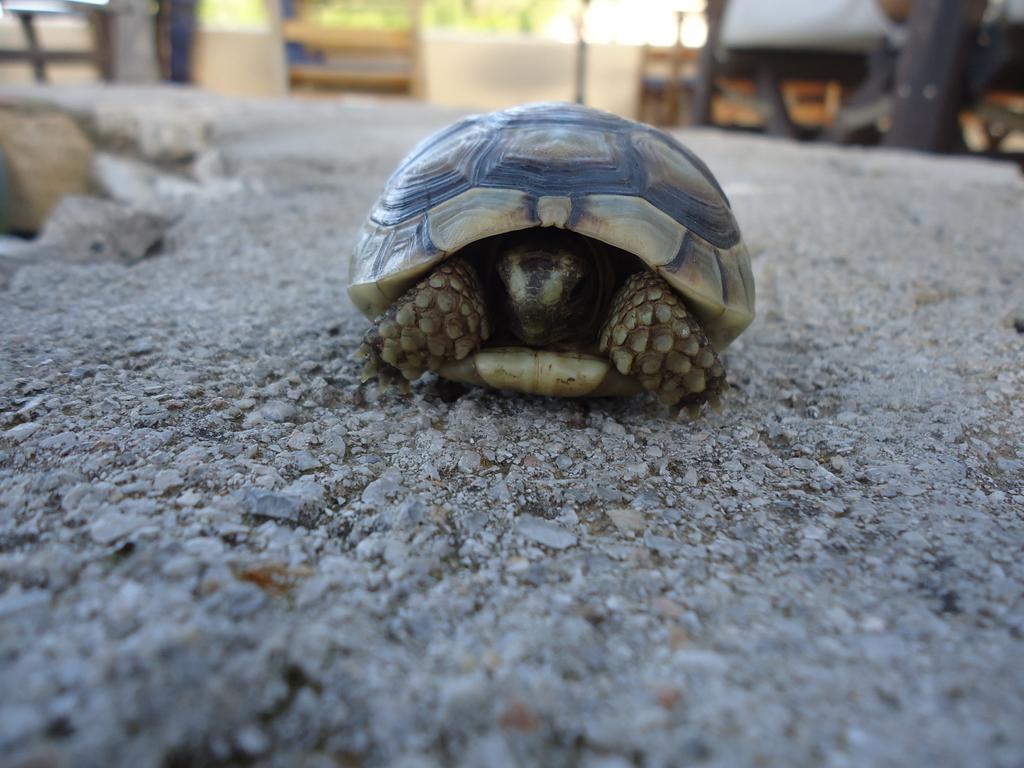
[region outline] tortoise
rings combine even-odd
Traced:
[[[654,128],[585,106],[544,102],[462,119],[419,144],[394,171],[358,236],[348,292],[355,305],[373,322],[356,354],[365,360],[363,382],[376,378],[382,387],[396,381],[404,390],[428,369],[454,381],[543,395],[570,396],[626,395],[651,390],[665,403],[695,414],[705,401],[715,408],[727,384],[719,354],[752,322],[755,292],[749,257],[726,195],[705,164],[674,138]]]

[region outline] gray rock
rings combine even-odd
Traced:
[[[657,535],[648,530],[643,533],[644,544],[651,550],[663,555],[673,555],[677,553],[682,549],[682,545],[677,541],[671,538]]]
[[[278,400],[265,403],[260,409],[261,415],[267,420],[273,422],[284,422],[294,420],[298,412],[296,408],[293,404]]]
[[[267,736],[255,725],[246,725],[236,734],[235,743],[244,754],[250,756],[257,756],[263,754],[267,750],[271,743]]]
[[[198,184],[161,170],[156,167],[137,160],[107,153],[97,153],[93,165],[93,175],[98,188],[105,196],[122,204],[156,214],[166,214],[168,210],[176,211],[181,207],[180,202],[188,198],[202,195],[202,189]]]
[[[161,242],[169,222],[161,216],[118,203],[86,196],[68,196],[63,198],[46,221],[34,254],[37,259],[48,255],[65,261],[86,262],[110,260],[125,263],[133,263],[153,254]]]
[[[178,488],[182,485],[183,481],[182,477],[175,469],[160,470],[155,476],[153,486],[158,493],[162,494],[170,490]]]
[[[102,545],[108,545],[126,537],[151,522],[148,518],[112,510],[103,514],[89,525],[90,534],[93,540]]]
[[[520,534],[533,541],[554,549],[563,549],[577,545],[577,536],[570,531],[549,521],[530,515],[522,515],[516,519],[516,529]]]
[[[337,459],[344,460],[346,455],[347,447],[344,439],[339,433],[331,433],[324,442],[324,450],[328,453],[332,455]]]
[[[35,109],[18,110],[5,103],[0,111],[0,156],[4,157],[5,167],[4,220],[0,226],[15,232],[35,234],[63,197],[88,192],[93,146],[79,126],[67,115],[56,111]]]
[[[367,484],[360,495],[363,502],[372,506],[383,506],[387,504],[389,499],[399,494],[403,489],[401,482],[401,476],[394,470],[387,472],[379,478]]]
[[[470,450],[466,450],[461,453],[459,458],[458,465],[459,470],[463,472],[470,473],[478,471],[481,465],[481,457],[477,452]]]
[[[40,614],[45,612],[49,606],[51,599],[50,593],[41,589],[36,589],[25,591],[18,589],[13,589],[0,596],[0,618],[10,618],[21,617],[27,614]]]
[[[242,491],[240,495],[241,504],[247,513],[258,519],[266,519],[290,521],[298,521],[303,505],[302,500],[291,494],[270,491],[254,488],[247,488]]]
[[[290,459],[298,470],[305,472],[321,467],[322,465],[319,459],[317,458],[309,451],[295,451],[290,455]]]
[[[37,432],[41,428],[39,424],[32,422],[28,422],[19,424],[6,430],[2,433],[3,437],[20,443],[26,440]]]

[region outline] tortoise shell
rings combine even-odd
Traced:
[[[463,119],[420,143],[393,173],[358,237],[349,290],[352,301],[368,317],[375,318],[443,259],[482,238],[534,227],[560,227],[608,244],[637,256],[681,293],[717,351],[727,347],[753,320],[755,295],[749,257],[726,195],[706,166],[694,153],[664,132],[599,110],[570,104],[544,103]]]

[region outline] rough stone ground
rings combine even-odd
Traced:
[[[182,92],[8,91],[7,99],[47,98],[73,111],[105,147],[163,163],[159,173],[106,157],[124,172],[108,188],[172,219],[158,248],[134,263],[40,256],[7,240],[8,285],[0,304],[0,763],[71,766],[584,766],[1021,766],[1024,762],[1024,333],[1024,184],[1014,168],[979,161],[807,146],[702,132],[683,135],[724,182],[751,249],[759,293],[758,320],[725,357],[735,387],[723,411],[693,423],[673,420],[652,399],[561,401],[463,389],[430,378],[407,399],[360,389],[351,352],[366,323],[345,300],[346,260],[355,229],[400,155],[455,114],[402,104],[242,104]]]

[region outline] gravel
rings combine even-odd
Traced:
[[[649,398],[565,401],[467,389],[428,376],[408,398],[360,386],[352,352],[366,325],[346,300],[347,253],[362,218],[401,154],[456,114],[401,102],[246,103],[175,91],[173,110],[148,108],[167,96],[143,90],[5,90],[8,101],[48,99],[87,125],[104,155],[106,187],[156,180],[146,193],[146,215],[168,213],[159,248],[132,262],[33,257],[39,246],[19,247],[0,308],[0,764],[62,766],[584,766],[1020,766],[1024,761],[1024,336],[1016,326],[1024,314],[1024,183],[1014,168],[985,161],[822,147],[699,131],[682,135],[715,171],[731,198],[752,254],[758,289],[758,320],[724,355],[734,388],[722,413],[678,421]]]

